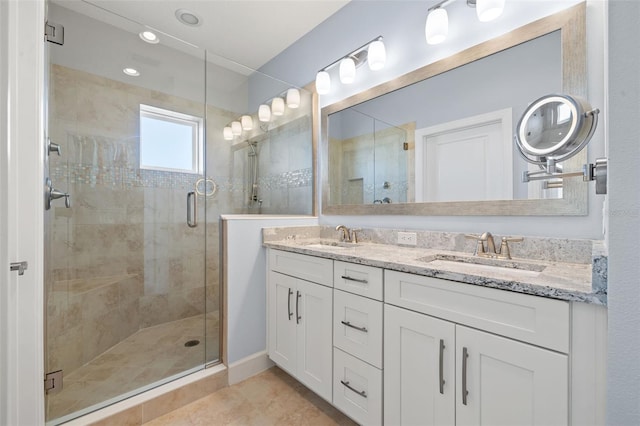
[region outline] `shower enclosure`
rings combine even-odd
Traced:
[[[56,385],[46,393],[46,414],[48,425],[60,423],[222,361],[219,216],[224,213],[267,213],[277,208],[286,213],[310,214],[312,205],[311,140],[311,95],[301,89],[301,106],[227,141],[222,129],[272,99],[252,99],[252,87],[271,91],[276,98],[290,86],[161,33],[159,44],[148,44],[137,35],[146,27],[83,2],[49,3],[47,20],[64,26],[64,45],[48,44],[48,137],[51,142],[45,174],[50,177],[53,190],[50,209],[45,212],[46,373],[51,373]]]

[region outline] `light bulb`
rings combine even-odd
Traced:
[[[350,84],[354,82],[356,73],[355,63],[353,59],[348,57],[341,60],[339,69],[340,81],[344,84]]]
[[[241,123],[242,129],[248,131],[253,129],[253,120],[251,116],[247,115],[243,115],[241,118]]]
[[[491,21],[499,17],[502,13],[504,9],[505,0],[477,0],[476,5],[476,11],[478,19],[482,22],[486,22]]]
[[[292,88],[288,90],[286,96],[286,102],[288,107],[294,109],[299,107],[300,105],[300,93],[298,89]]]
[[[223,130],[223,136],[225,140],[233,140],[234,136],[232,130],[232,128],[228,126],[225,126]]]
[[[242,134],[242,126],[240,122],[238,121],[233,121],[231,124],[232,133],[234,136],[238,136]]]
[[[426,22],[425,29],[425,34],[427,43],[433,45],[441,43],[445,40],[448,34],[448,16],[447,11],[443,8],[438,8],[429,12]]]
[[[159,43],[159,39],[157,35],[153,32],[148,30],[146,30],[139,33],[139,37],[144,41],[151,44],[155,44]]]
[[[331,84],[331,79],[329,73],[325,71],[319,71],[316,76],[316,80],[315,82],[316,86],[316,90],[318,94],[322,95],[326,94],[330,92]]]
[[[370,70],[379,70],[383,68],[385,64],[386,60],[386,52],[384,43],[380,40],[376,40],[369,45],[368,50],[368,54],[367,59]]]
[[[272,108],[272,114],[275,116],[281,116],[284,114],[285,104],[284,106],[284,101],[281,97],[277,97],[272,100],[271,110]]]
[[[271,118],[271,110],[269,106],[265,104],[263,104],[259,106],[258,113],[258,117],[260,122],[269,122]]]

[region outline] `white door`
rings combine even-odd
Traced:
[[[455,324],[407,310],[385,305],[384,379],[384,423],[390,425],[435,425],[442,426],[455,424]]]
[[[332,401],[332,298],[333,292],[332,288],[297,279],[297,306],[296,313],[298,317],[297,342],[297,354],[296,377],[305,385],[328,401]]]
[[[489,425],[494,426],[541,425],[568,425],[568,356],[516,341],[460,326],[456,326],[456,361],[458,374],[456,404],[456,424],[461,425]],[[465,349],[468,355],[466,365],[462,355]],[[466,402],[462,395],[466,389]]]
[[[296,368],[296,299],[295,301],[297,281],[295,278],[274,272],[269,272],[269,304],[268,308],[269,322],[269,357],[282,368],[295,376]]]
[[[426,128],[416,130],[416,202],[447,201],[507,200],[513,198],[513,166],[511,132],[512,113],[510,108]]]

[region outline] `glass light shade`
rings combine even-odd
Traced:
[[[253,128],[253,120],[251,116],[247,115],[243,115],[241,118],[241,125],[243,130],[252,130]]]
[[[505,0],[476,0],[476,11],[478,19],[482,22],[486,22],[491,21],[499,17],[502,13],[504,9]]]
[[[260,122],[269,122],[271,118],[271,110],[269,106],[265,104],[263,104],[259,106],[258,113],[258,117]]]
[[[242,134],[242,126],[240,122],[239,121],[235,121],[231,123],[232,134],[235,136],[238,136]]]
[[[228,126],[225,126],[223,130],[223,134],[224,140],[233,140],[234,136],[232,130],[232,128]]]
[[[344,84],[350,84],[354,82],[356,73],[355,63],[353,59],[348,57],[341,60],[339,69],[340,81]]]
[[[425,34],[427,43],[431,45],[442,43],[446,38],[448,34],[448,16],[447,11],[443,8],[438,8],[433,10],[428,14],[425,27]]]
[[[292,88],[288,90],[286,96],[286,102],[288,107],[294,109],[299,107],[300,105],[300,93],[298,89]]]
[[[272,113],[275,116],[282,116],[284,113],[285,107],[283,98],[277,97],[273,99],[271,107]]]
[[[316,90],[318,94],[322,95],[326,94],[330,92],[331,84],[331,79],[329,73],[325,71],[321,71],[317,73],[316,78],[315,84],[316,86]]]
[[[372,70],[379,70],[383,68],[385,64],[386,60],[386,52],[384,43],[380,40],[376,40],[369,45],[368,50],[368,57],[367,59],[369,68]]]

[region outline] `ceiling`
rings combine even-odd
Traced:
[[[256,70],[280,53],[323,21],[347,4],[351,0],[166,0],[52,0],[57,4],[104,21],[110,20],[108,15],[92,6],[108,11],[175,37],[218,55]],[[176,19],[175,13],[176,9],[186,9],[201,18],[201,25],[194,27],[187,26]]]

